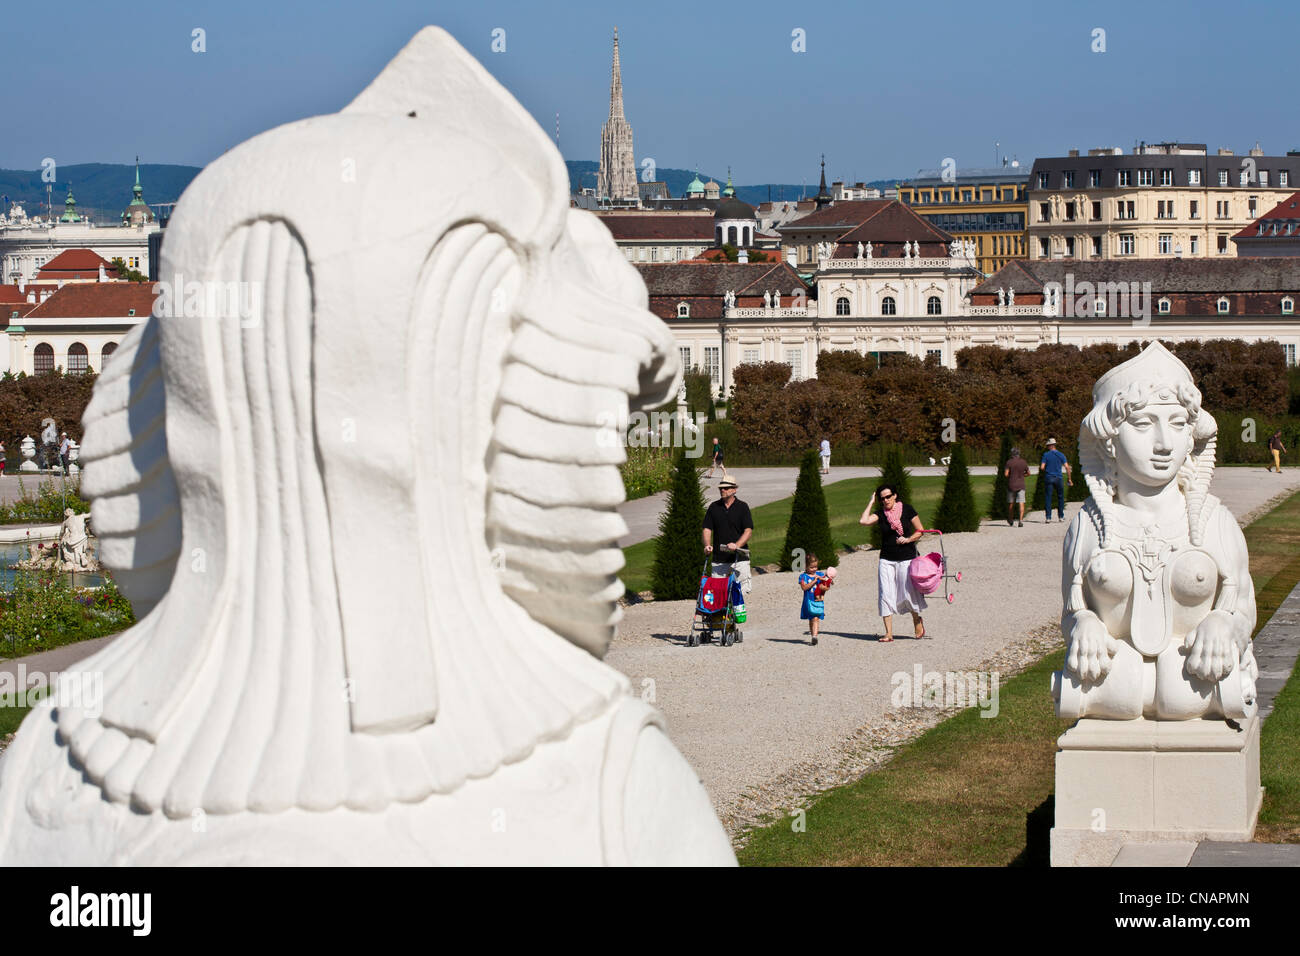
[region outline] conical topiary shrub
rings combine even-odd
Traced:
[[[986,516],[996,520],[1005,520],[1007,512],[1008,479],[1004,475],[1014,441],[1010,431],[1002,435],[992,496]]]
[[[1084,479],[1079,457],[1079,449],[1077,441],[1071,460],[1071,470],[1070,478],[1074,484],[1066,486],[1067,501],[1073,502],[1086,500],[1089,496],[1090,492]]]
[[[1030,465],[1036,469],[1031,502],[1027,510],[1037,512],[1045,512],[1046,500],[1045,482],[1041,461],[1036,465]]]
[[[932,525],[945,533],[979,531],[980,517],[975,503],[964,447],[958,443],[951,446],[951,457],[940,503]]]
[[[780,563],[782,571],[792,570],[795,549],[802,549],[804,554],[812,553],[818,556],[821,570],[838,565],[838,557],[830,527],[828,511],[822,486],[817,455],[814,451],[807,451],[802,458]]]
[[[705,554],[702,539],[702,528],[705,509],[697,470],[693,460],[688,458],[683,450],[675,465],[667,508],[660,518],[650,587],[656,600],[670,600],[694,598],[698,592]]]
[[[915,507],[911,499],[910,474],[904,466],[903,449],[896,445],[891,445],[886,450],[879,484],[893,487],[901,500]],[[876,513],[881,515],[881,520],[872,526],[872,543],[878,550],[881,546],[881,537],[882,529],[886,524],[883,515],[880,501],[877,499],[875,507]]]

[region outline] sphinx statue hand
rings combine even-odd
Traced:
[[[1197,627],[1186,636],[1184,646],[1191,648],[1185,665],[1189,673],[1203,680],[1217,682],[1230,674],[1235,664],[1233,651],[1234,647],[1233,632],[1235,628],[1229,613],[1215,609]]]
[[[1069,651],[1066,663],[1067,668],[1084,682],[1096,682],[1109,672],[1113,658],[1118,648],[1118,643],[1108,632],[1105,626],[1098,617],[1090,612],[1082,612],[1077,615],[1070,633]]]

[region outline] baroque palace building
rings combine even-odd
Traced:
[[[992,274],[1013,260],[1028,257],[1027,200],[1028,172],[1016,163],[1001,168],[954,170],[946,174],[943,170],[921,171],[916,177],[898,184],[899,199],[916,209],[926,220],[964,243],[974,242],[978,269],[985,274]]]
[[[1204,144],[1163,143],[1139,145],[1130,155],[1117,148],[1091,149],[1085,157],[1072,149],[1067,157],[1035,160],[1028,189],[1030,259],[1082,259],[1213,258],[1237,255],[1232,236],[1289,196],[1300,186],[1300,151],[1281,157],[1266,157],[1258,146],[1242,157],[1222,148],[1212,157]]]
[[[632,128],[624,116],[618,32],[614,29],[609,116],[602,128],[597,190],[597,200],[623,200],[640,201],[634,156]]]

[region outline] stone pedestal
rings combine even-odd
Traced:
[[[1259,719],[1254,717],[1240,723],[1214,719],[1179,721],[1081,719],[1059,739],[1056,758],[1055,825],[1051,833],[1051,865],[1056,866],[1110,866],[1126,843],[1193,843],[1205,840],[1240,842],[1252,840],[1262,797],[1259,768]]]
[[[30,436],[26,436],[20,443],[20,449],[23,460],[19,468],[21,472],[38,472],[39,468],[33,460],[36,452],[34,440]]]

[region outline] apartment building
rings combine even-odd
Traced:
[[[962,241],[974,243],[979,271],[990,275],[1015,259],[1028,256],[1027,207],[1028,171],[1015,164],[1004,167],[922,171],[915,177],[898,185],[899,199],[911,207],[933,225]]]
[[[1237,253],[1233,236],[1296,191],[1300,183],[1300,152],[1292,151],[1283,156],[1265,156],[1258,145],[1243,156],[1223,148],[1210,155],[1205,144],[1142,143],[1127,155],[1118,148],[1090,149],[1085,157],[1074,149],[1065,157],[1035,160],[1028,185],[1029,259],[1133,259],[1234,257]]]

